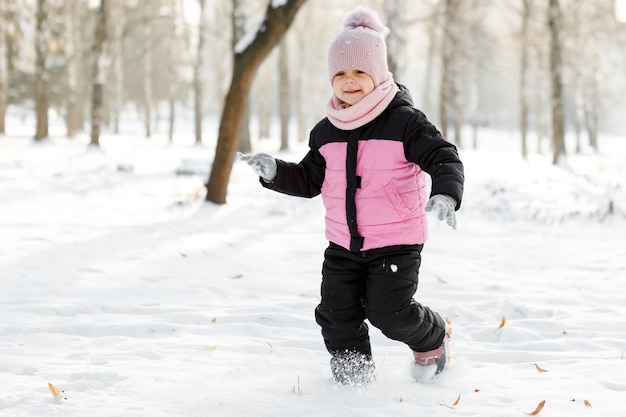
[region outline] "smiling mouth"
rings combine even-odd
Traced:
[[[344,93],[351,94],[358,93],[362,91],[360,90],[350,90],[348,91],[344,91]]]

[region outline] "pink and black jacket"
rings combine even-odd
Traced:
[[[352,251],[361,251],[388,246],[422,244],[427,240],[428,226],[424,207],[428,198],[426,172],[431,176],[431,195],[446,194],[456,199],[456,210],[460,207],[463,191],[464,171],[455,146],[443,139],[439,131],[429,122],[424,114],[413,107],[410,95],[402,85],[391,103],[376,119],[355,130],[340,130],[325,117],[311,131],[309,143],[310,150],[300,163],[290,163],[277,159],[277,176],[270,182],[261,181],[264,187],[290,195],[310,198],[321,194],[326,208],[326,237],[330,241]]]

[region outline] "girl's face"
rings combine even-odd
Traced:
[[[373,91],[375,87],[373,79],[366,73],[360,70],[354,69],[343,69],[345,70],[338,71],[333,78],[332,83],[333,90],[336,97],[347,104],[352,105],[356,103]]]

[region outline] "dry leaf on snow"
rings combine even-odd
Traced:
[[[544,406],[546,401],[544,400],[540,402],[535,410],[529,413],[525,413],[528,415],[532,415],[531,416],[537,415],[540,413]]]
[[[61,395],[60,391],[53,385],[54,384],[48,383],[48,386],[50,391],[55,398],[59,397]]]
[[[548,371],[540,367],[536,364],[533,365],[536,367],[537,371],[541,373],[544,372],[548,372]]]
[[[48,387],[54,398],[57,399],[61,400],[62,399],[66,399],[64,396],[64,391],[61,391],[56,388],[52,383],[48,383]]]
[[[499,327],[500,328],[504,327],[506,324],[506,318],[503,316],[500,324]]]
[[[449,405],[445,404],[440,404],[442,405],[449,408],[453,408],[457,406],[459,404],[461,397],[460,393],[456,399],[453,404]]]
[[[206,346],[202,346],[198,349],[208,351],[213,351],[217,349],[217,345],[204,345]]]

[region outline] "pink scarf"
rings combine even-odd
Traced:
[[[328,101],[326,106],[327,116],[331,123],[336,127],[343,130],[352,130],[362,126],[373,120],[385,110],[394,98],[398,88],[394,81],[391,73],[389,72],[387,78],[380,84],[369,94],[353,105],[351,106],[341,101],[333,94]]]

